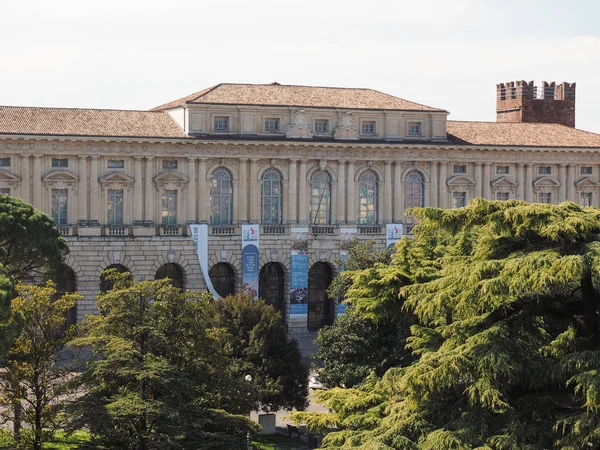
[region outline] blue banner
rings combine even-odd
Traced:
[[[243,292],[251,295],[254,299],[258,299],[259,265],[259,225],[242,225],[242,272]]]
[[[307,303],[308,299],[308,273],[309,269],[308,256],[308,228],[292,228],[292,235],[291,266],[290,289],[290,316],[302,316],[306,317],[308,313]]]

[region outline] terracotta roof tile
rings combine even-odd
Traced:
[[[0,134],[54,135],[61,136],[96,136],[119,137],[151,137],[186,138],[185,134],[176,122],[165,112],[158,112],[123,110],[56,108],[28,107],[0,106]]]
[[[600,148],[600,135],[558,124],[477,122],[463,121],[447,121],[448,140],[457,144],[512,146],[559,147],[593,147]]]
[[[272,84],[235,84],[223,83],[154,108],[152,110],[162,110],[176,107],[187,103],[279,106],[287,106],[329,108],[383,110],[439,111],[444,112],[444,110],[430,107],[406,100],[371,89],[350,88],[321,87]]]

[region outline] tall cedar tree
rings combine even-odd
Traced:
[[[6,195],[0,195],[0,263],[6,271],[11,279],[21,281],[44,278],[54,269],[58,267],[68,253],[67,241],[58,232],[52,218],[22,200]]]
[[[244,374],[232,373],[222,330],[213,328],[207,312],[209,306],[208,301],[195,298],[171,286],[168,279],[135,283],[127,275],[112,270],[105,276],[114,282],[113,289],[99,296],[97,303],[100,315],[88,317],[83,336],[73,344],[91,349],[94,356],[78,383],[88,392],[71,406],[72,429],[88,427],[92,435],[92,448],[147,449],[234,448],[248,431],[253,431],[256,426],[245,417],[233,415],[226,411],[247,413],[257,401],[244,380]]]
[[[406,313],[396,318],[386,317],[375,320],[356,313],[355,308],[349,305],[344,314],[336,319],[333,325],[322,328],[319,332],[316,341],[319,347],[314,357],[322,361],[323,367],[320,372],[319,380],[329,387],[339,386],[352,387],[363,383],[372,371],[380,376],[391,367],[407,365],[412,360],[410,352],[404,350],[412,318]],[[379,251],[374,249],[374,241],[361,242],[356,238],[348,250],[348,257],[343,263],[343,268],[334,279],[328,291],[330,298],[346,298],[348,289],[352,284],[353,277],[357,272],[376,267],[386,267],[391,263],[392,248]]]
[[[13,319],[11,309],[11,299],[14,295],[13,285],[1,264],[0,267],[0,357],[6,354],[12,343],[17,331],[16,327],[17,323]]]
[[[20,420],[25,426],[17,437],[17,447],[37,450],[41,450],[44,442],[52,439],[55,432],[63,423],[61,411],[69,393],[68,384],[70,369],[66,359],[69,355],[60,352],[72,336],[72,329],[65,329],[67,311],[75,305],[80,296],[76,293],[66,294],[57,299],[55,286],[51,281],[44,286],[31,286],[19,284],[16,289],[18,296],[12,300],[13,315],[20,317],[20,331],[7,355],[7,370],[0,379],[0,413],[5,420],[12,420],[11,406],[18,402],[21,406]]]
[[[600,280],[600,211],[592,208],[583,209],[572,203],[557,205],[527,204],[519,201],[495,202],[476,199],[468,207],[454,210],[424,209],[414,211],[422,219],[413,239],[400,241],[391,266],[385,270],[370,269],[356,275],[349,296],[359,311],[374,316],[397,314],[400,306],[417,317],[408,346],[419,357],[410,367],[390,369],[380,380],[372,376],[361,389],[331,390],[320,397],[335,413],[296,416],[296,420],[308,421],[314,429],[336,424],[341,430],[325,437],[324,446],[332,448],[397,449],[524,450],[600,448],[600,338],[599,334]],[[405,285],[393,294],[380,291],[392,279]]]

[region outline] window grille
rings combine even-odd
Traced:
[[[280,224],[282,219],[282,208],[283,198],[281,177],[278,171],[273,169],[270,169],[265,172],[262,177],[261,202],[261,222],[264,224],[269,224],[271,225]]]
[[[217,170],[213,173],[211,185],[211,225],[231,225],[233,220],[233,189],[232,176],[228,170],[222,168]]]
[[[311,181],[310,214],[310,222],[314,225],[321,225],[330,224],[331,220],[331,178],[328,172],[324,171],[318,171],[313,174]]]
[[[361,174],[359,181],[358,202],[358,224],[363,225],[372,225],[378,223],[377,211],[378,201],[378,182],[376,174],[373,171],[369,170]]]

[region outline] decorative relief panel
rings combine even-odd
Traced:
[[[154,181],[159,191],[160,190],[181,190],[187,185],[188,181],[188,177],[178,172],[162,172],[154,177]]]
[[[518,184],[514,182],[507,177],[503,176],[491,182],[492,193],[503,192],[516,192]]]
[[[459,175],[448,179],[447,184],[450,192],[467,192],[472,193],[475,182],[472,178],[463,175]]]
[[[292,121],[292,122],[286,126],[286,138],[295,138],[310,139],[313,137],[311,124],[310,125],[307,113],[304,110],[301,109],[294,111]]]
[[[104,176],[98,179],[104,189],[123,189],[128,191],[132,189],[134,181],[134,178],[122,172],[114,172]]]

